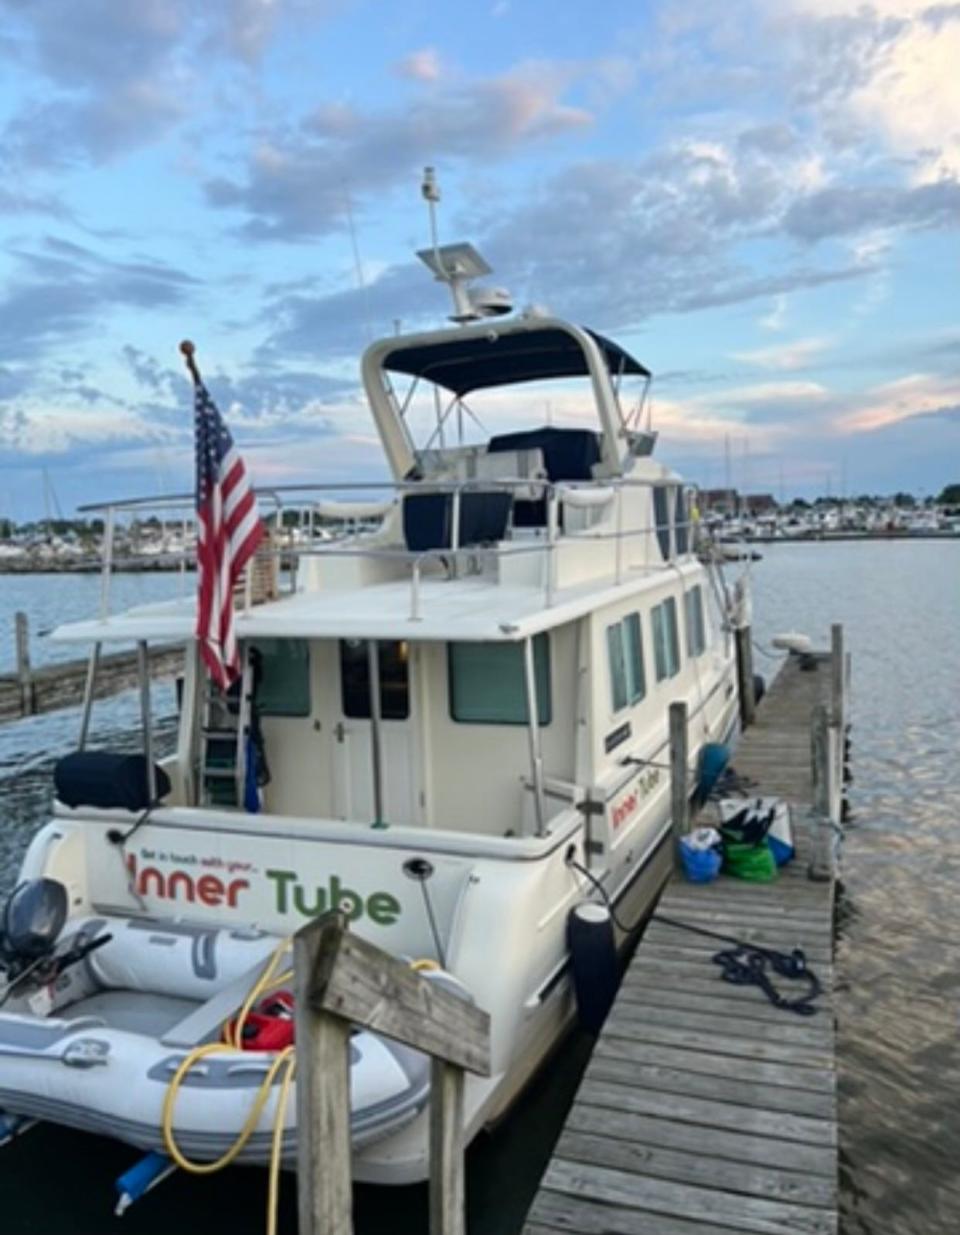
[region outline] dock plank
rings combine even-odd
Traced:
[[[555,1158],[548,1167],[543,1185],[610,1205],[619,1204],[631,1210],[736,1224],[735,1230],[767,1235],[834,1235],[837,1227],[836,1215],[827,1209],[734,1194],[717,1189],[659,1179],[651,1176]]]
[[[679,1182],[718,1188],[728,1192],[830,1208],[836,1201],[836,1183],[829,1178],[783,1171],[763,1165],[707,1157],[703,1155],[626,1142],[603,1135],[593,1135],[566,1130],[556,1145],[555,1155],[562,1160],[607,1167]]]
[[[832,1120],[836,1100],[832,1092],[800,1092],[759,1081],[751,1082],[677,1068],[669,1068],[645,1062],[641,1063],[601,1054],[594,1054],[588,1073],[591,1078],[630,1086],[693,1097],[717,1099],[734,1104],[753,1107],[769,1111],[782,1111]]]
[[[592,1055],[528,1218],[525,1235],[834,1235],[838,1228],[835,1030],[832,1004],[834,884],[807,878],[811,838],[810,724],[812,709],[829,696],[830,658],[819,656],[811,673],[789,658],[759,709],[757,724],[743,736],[733,762],[753,793],[784,797],[792,806],[798,856],[773,883],[762,885],[722,878],[709,885],[691,885],[672,877],[647,927]],[[732,944],[667,923],[662,918],[783,952],[800,946],[822,986],[816,1015],[804,1018],[773,1006],[759,989],[725,983],[711,957]],[[774,984],[787,996],[806,992],[806,984],[773,976]]]
[[[667,1068],[683,1069],[689,1077],[699,1074],[745,1082],[761,1082],[771,1091],[777,1088],[833,1095],[836,1091],[836,1074],[834,1069],[809,1067],[785,1068],[779,1063],[772,1063],[750,1056],[745,1058],[706,1051],[695,1051],[679,1045],[660,1045],[637,1041],[634,1037],[620,1037],[613,1031],[605,1032],[597,1044],[594,1058],[606,1057],[646,1063]]]
[[[636,1142],[704,1154],[717,1158],[774,1166],[801,1173],[817,1174],[836,1180],[836,1154],[832,1147],[786,1141],[779,1138],[730,1131],[705,1137],[703,1128],[676,1120],[616,1111],[577,1101],[571,1109],[567,1122],[569,1128]]]

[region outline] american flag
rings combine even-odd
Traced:
[[[233,591],[237,579],[256,550],[264,533],[247,471],[228,430],[202,380],[195,381],[197,552],[198,597],[196,637],[210,675],[224,691],[240,673],[240,659],[234,630]]]

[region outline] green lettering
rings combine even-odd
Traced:
[[[297,911],[303,916],[312,918],[320,915],[326,910],[327,900],[325,891],[321,888],[315,888],[315,896],[312,905],[307,905],[304,888],[298,882],[293,888],[293,904]]]
[[[389,926],[395,923],[398,919],[401,909],[399,901],[391,894],[384,892],[373,893],[368,899],[366,908],[371,921],[382,926]]]
[[[363,914],[363,903],[360,897],[353,891],[347,888],[341,888],[339,877],[333,874],[330,880],[330,905],[333,910],[341,909],[351,921],[358,919]]]
[[[288,913],[287,890],[286,884],[295,879],[295,873],[290,871],[276,870],[266,870],[265,874],[267,878],[276,881],[276,907],[278,913],[284,914]]]

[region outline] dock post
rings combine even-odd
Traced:
[[[818,881],[828,881],[832,878],[833,826],[830,810],[830,719],[828,709],[825,705],[819,705],[813,710],[811,726],[812,822],[812,852],[808,870],[809,878]]]
[[[295,1036],[297,1045],[297,1162],[299,1235],[353,1235],[352,1200],[349,1071],[350,1023],[328,1012],[315,1010],[311,1003],[313,977],[324,936],[320,930],[301,929],[293,938],[294,973]]]
[[[838,729],[843,727],[845,719],[845,694],[846,660],[844,649],[844,633],[842,624],[834,623],[831,628],[831,725]]]
[[[27,613],[18,610],[15,615],[15,643],[16,675],[19,683],[21,710],[23,716],[32,716],[35,710],[29,647],[29,626]]]
[[[464,1070],[434,1056],[431,1062],[431,1095],[429,1115],[430,1124],[429,1139],[430,1152],[429,1227],[430,1235],[465,1235],[465,1182],[463,1125],[464,1121],[464,1089],[465,1075]]]
[[[750,625],[736,626],[734,633],[735,637],[741,729],[744,730],[754,723],[756,710],[752,650],[752,629]]]
[[[299,1235],[352,1235],[351,1139],[349,1053],[351,1026],[402,1042],[431,1057],[430,1132],[430,1235],[465,1235],[464,1072],[490,1077],[490,1016],[474,1004],[349,931],[347,916],[335,910],[310,921],[294,935],[295,1025],[298,1076],[297,1089]]]
[[[689,795],[687,783],[688,767],[688,738],[687,705],[683,700],[669,704],[669,741],[671,780],[671,813],[675,860],[680,839],[689,832]]]

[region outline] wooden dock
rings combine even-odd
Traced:
[[[756,783],[758,793],[785,797],[792,806],[798,853],[774,884],[758,885],[722,876],[709,885],[693,885],[673,875],[628,968],[527,1219],[523,1235],[728,1235],[753,1231],[769,1235],[828,1235],[837,1231],[837,1129],[832,944],[834,883],[830,864],[824,871],[824,837],[833,835],[832,823],[810,808],[839,802],[838,781],[842,780],[844,659],[836,631],[833,655],[817,655],[804,669],[798,656],[787,661],[734,754],[736,772]],[[823,986],[818,1014],[806,1018],[774,1007],[757,987],[725,984],[711,958],[724,944],[659,922],[658,914],[783,951],[801,946]],[[829,718],[832,767],[812,773],[811,743],[823,753],[822,731]],[[808,878],[810,864],[826,879]]]
[[[29,638],[25,615],[17,614],[16,643],[16,667],[14,673],[0,674],[0,723],[78,705],[83,701],[88,671],[88,657],[33,668],[29,653]],[[105,698],[138,685],[138,663],[136,651],[122,651],[101,655],[96,678],[95,698]],[[152,645],[147,651],[151,678],[156,679],[172,678],[183,672],[184,650],[181,644]]]

